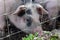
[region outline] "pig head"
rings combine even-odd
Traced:
[[[7,16],[8,16],[10,20],[18,29],[21,29],[23,31],[27,33],[35,33],[35,32],[38,32],[40,35],[44,33],[42,32],[43,30],[42,30],[42,26],[41,26],[39,18],[40,18],[40,15],[42,15],[42,14],[47,14],[47,11],[40,4],[31,4],[29,5],[28,3],[27,5],[22,5],[18,7],[16,11],[13,14]],[[28,5],[28,6],[27,5]],[[44,12],[44,13],[43,13]]]

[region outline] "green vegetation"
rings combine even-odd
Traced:
[[[38,37],[38,33],[34,33],[36,34],[30,34],[23,38],[21,39],[24,40],[45,40],[43,36],[42,37]],[[50,35],[49,39],[46,40],[60,40],[58,36],[58,35],[55,34],[51,36]],[[45,32],[45,34],[49,34],[49,32]]]

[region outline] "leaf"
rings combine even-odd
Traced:
[[[33,34],[29,34],[29,36],[27,36],[31,39],[29,40],[33,40],[34,39],[34,35]]]
[[[36,38],[38,36],[38,32],[37,31],[34,35]]]

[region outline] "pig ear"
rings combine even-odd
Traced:
[[[20,5],[12,15],[23,15],[25,12],[25,7],[26,6],[22,5],[21,6]]]
[[[42,7],[39,3],[37,6],[37,10],[39,14],[46,14],[44,13],[48,14],[48,13],[43,7],[43,5]]]
[[[37,7],[37,11],[39,15],[42,15],[42,9],[39,7]]]
[[[48,12],[43,8],[39,7],[38,6],[37,11],[40,15],[44,14],[48,14]]]
[[[43,8],[41,8],[42,10],[43,15],[44,14],[48,14],[48,11]]]

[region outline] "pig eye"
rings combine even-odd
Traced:
[[[32,14],[31,10],[29,9],[25,12],[28,14]]]

